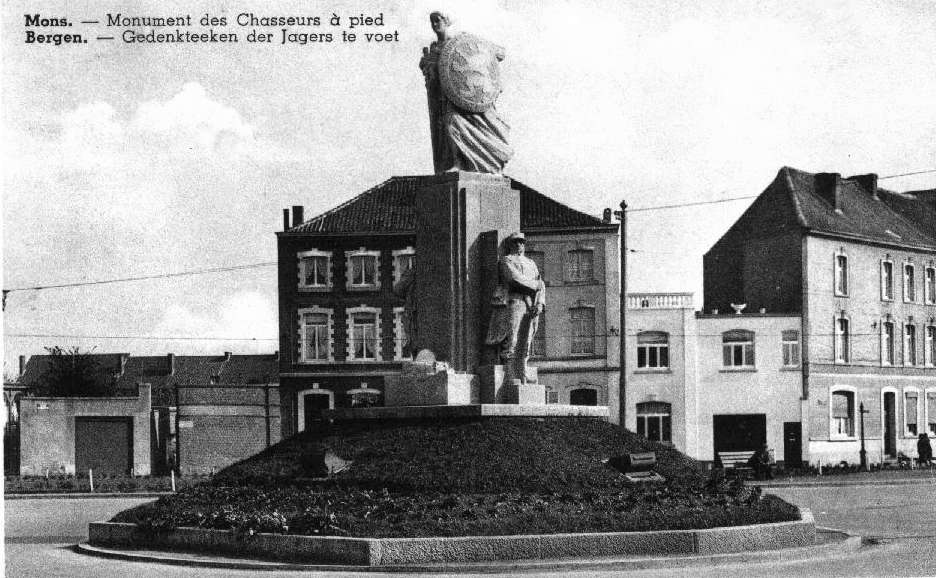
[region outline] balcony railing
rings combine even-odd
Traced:
[[[693,293],[629,293],[627,296],[627,309],[694,309],[693,297]]]

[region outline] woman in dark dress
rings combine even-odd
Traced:
[[[925,432],[920,434],[917,444],[918,454],[918,461],[921,466],[926,465],[930,465],[932,458],[932,449],[930,441],[927,434]]]

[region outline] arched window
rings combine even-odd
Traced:
[[[831,391],[831,399],[830,406],[830,432],[832,438],[851,438],[855,436],[855,391],[852,389],[839,389]]]
[[[723,333],[723,365],[728,368],[753,368],[755,365],[754,332],[746,330],[737,329],[728,331]]]
[[[637,404],[637,433],[650,441],[671,442],[671,404],[663,402],[657,402],[645,402]]]
[[[637,334],[637,369],[664,369],[669,367],[669,354],[668,333],[659,331],[648,331]]]

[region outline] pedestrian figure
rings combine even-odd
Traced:
[[[926,465],[929,466],[932,459],[932,447],[929,439],[927,433],[924,432],[919,434],[919,438],[917,443],[918,457],[918,462],[920,466]]]
[[[760,480],[767,479],[773,479],[773,475],[771,467],[768,447],[766,443],[752,455],[749,461],[749,464],[754,471],[756,479]]]

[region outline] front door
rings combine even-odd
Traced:
[[[802,443],[801,439],[802,433],[802,427],[801,422],[784,422],[784,446],[783,451],[785,467],[800,467],[802,463]]]
[[[883,402],[882,413],[884,453],[886,457],[896,458],[897,454],[896,443],[896,412],[895,408],[896,402],[896,394],[893,392],[885,392],[883,395]]]
[[[321,419],[321,411],[330,409],[331,405],[330,403],[331,397],[326,393],[308,393],[303,396],[303,415],[305,428],[308,428],[310,424],[317,420]]]

